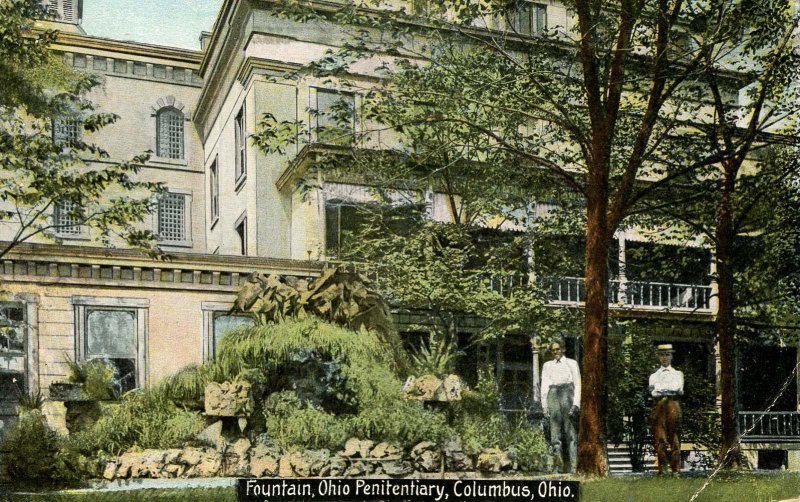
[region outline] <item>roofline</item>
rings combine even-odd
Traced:
[[[71,263],[77,260],[95,263],[100,262],[111,262],[122,265],[139,266],[156,266],[178,268],[185,266],[211,270],[221,268],[244,272],[262,269],[284,269],[309,274],[319,273],[324,266],[323,262],[231,255],[218,255],[203,253],[166,252],[161,256],[150,256],[146,252],[132,249],[110,248],[87,246],[66,246],[54,244],[22,243],[15,245],[2,260],[25,259],[33,260],[37,257],[47,257],[49,261]],[[6,247],[7,242],[0,242],[0,246]]]
[[[55,41],[58,44],[89,49],[96,49],[107,50],[119,53],[132,55],[147,56],[171,60],[199,67],[203,58],[203,51],[187,49],[137,42],[117,40],[87,35],[80,35],[71,33],[59,32]]]

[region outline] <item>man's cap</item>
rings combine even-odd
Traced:
[[[674,351],[672,344],[658,344],[656,348],[657,352],[664,353],[673,353]]]

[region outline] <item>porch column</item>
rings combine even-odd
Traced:
[[[715,375],[715,407],[717,412],[720,413],[721,411],[721,365],[720,351],[719,342],[716,342],[713,347],[714,353]]]
[[[623,232],[618,235],[618,259],[619,277],[618,275],[619,287],[618,302],[624,306],[627,302],[627,293],[626,295],[627,287],[626,264],[626,247],[625,233]]]
[[[538,338],[535,334],[532,334],[530,338],[530,343],[532,355],[532,396],[535,409],[541,407],[540,385],[539,364]]]
[[[718,297],[719,291],[717,279],[716,252],[712,248],[711,253],[710,270],[709,274],[711,279],[710,286],[710,291],[709,306],[712,316],[716,316],[718,313]]]

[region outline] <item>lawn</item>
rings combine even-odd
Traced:
[[[616,478],[581,482],[581,501],[588,502],[688,502],[708,479],[700,477],[666,478]],[[788,473],[780,475],[754,475],[748,474],[719,476],[713,479],[696,500],[700,502],[773,502],[800,497],[800,473]],[[85,502],[93,501],[105,502],[174,501],[236,501],[234,488],[224,488],[202,489],[194,488],[182,490],[150,490],[106,492],[65,492],[54,494],[0,496],[0,501],[10,501],[42,502],[46,501]]]

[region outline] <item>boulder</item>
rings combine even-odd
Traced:
[[[229,446],[225,451],[224,460],[224,474],[227,476],[245,476],[250,470],[248,460],[248,452],[251,447],[251,442],[245,438],[240,438],[233,442]]]
[[[433,375],[423,375],[417,378],[409,377],[404,384],[403,389],[403,394],[406,399],[425,401],[430,401],[434,400],[436,393],[442,385],[442,380]]]
[[[401,458],[403,453],[402,449],[396,446],[386,442],[381,442],[374,447],[370,453],[371,458],[379,459],[394,458]]]
[[[461,400],[463,391],[467,389],[466,385],[458,375],[452,374],[448,374],[442,381],[442,383],[435,393],[433,400],[444,402]]]
[[[461,442],[459,438],[454,438],[447,441],[443,446],[443,453],[445,460],[445,469],[448,471],[470,471],[474,468],[472,459],[464,452]]]
[[[385,474],[391,476],[396,476],[401,477],[410,475],[414,470],[410,462],[400,459],[396,460],[384,460],[381,464],[382,469]]]
[[[61,401],[45,401],[42,405],[41,411],[49,428],[62,435],[68,435],[69,431],[67,425],[67,409],[65,403]]]
[[[333,477],[339,477],[344,475],[347,469],[347,461],[341,457],[337,456],[330,459],[328,476]]]
[[[423,472],[435,472],[439,470],[441,466],[441,462],[442,458],[441,453],[435,444],[431,442],[425,441],[416,445],[412,448],[410,456],[413,467],[417,470]]]
[[[196,435],[196,440],[200,443],[222,450],[226,447],[226,441],[222,434],[223,423],[222,420],[218,420]]]
[[[350,458],[369,458],[372,449],[375,443],[369,440],[363,440],[356,438],[351,438],[346,441],[343,452],[340,452],[342,456]]]
[[[255,477],[261,477],[274,476],[278,474],[279,462],[280,456],[278,450],[263,444],[257,444],[250,452],[250,474]]]
[[[205,452],[200,461],[196,466],[192,467],[194,474],[198,477],[209,477],[217,475],[221,471],[223,462],[222,455],[215,451],[211,450]]]
[[[252,413],[255,407],[251,391],[251,383],[238,380],[233,382],[213,383],[206,384],[204,395],[205,413],[210,416],[233,417],[247,417]]]
[[[477,464],[477,469],[484,472],[500,472],[511,467],[512,463],[507,453],[497,448],[490,448],[483,451],[478,455]]]
[[[103,479],[110,480],[115,479],[117,473],[118,467],[118,463],[115,461],[108,461],[105,465],[102,474]]]
[[[359,461],[355,461],[347,468],[345,476],[350,477],[360,477],[367,476],[373,473],[373,465],[369,462]]]
[[[200,463],[202,459],[204,454],[203,450],[196,448],[191,447],[187,447],[180,452],[179,461],[184,465],[191,467],[195,466]]]

